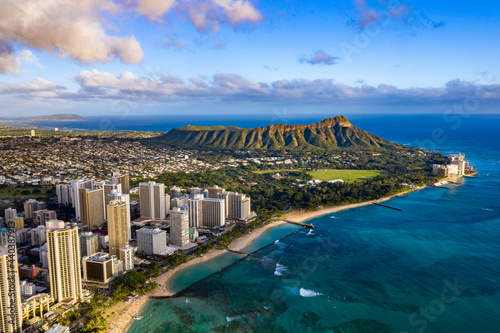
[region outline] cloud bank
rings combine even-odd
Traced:
[[[93,70],[80,72],[75,79],[79,86],[78,90],[70,90],[40,78],[29,83],[11,85],[0,82],[0,95],[11,98],[20,97],[24,100],[34,99],[47,101],[62,100],[96,101],[103,100],[129,100],[164,103],[176,101],[187,101],[201,103],[209,101],[259,102],[274,102],[326,104],[340,102],[357,103],[369,105],[429,105],[476,100],[493,101],[498,103],[500,99],[500,84],[480,85],[460,80],[452,80],[442,87],[432,88],[422,88],[418,87],[403,89],[392,85],[382,84],[375,86],[364,84],[360,86],[352,86],[336,82],[330,79],[286,79],[274,81],[269,83],[246,79],[238,75],[230,73],[221,73],[208,77],[192,77],[186,80],[172,76],[161,76],[157,78],[137,76],[130,72],[124,72],[119,76],[106,72]]]
[[[340,58],[332,56],[328,54],[321,50],[317,50],[313,55],[309,56],[302,56],[299,60],[300,63],[305,63],[313,65],[325,65],[330,66],[336,64],[336,61],[340,59]]]

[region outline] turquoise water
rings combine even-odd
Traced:
[[[225,253],[213,259],[191,267],[176,274],[168,283],[168,289],[174,292],[178,292],[229,265],[244,257],[243,255],[232,253]],[[287,235],[296,230],[301,229],[297,226],[288,224],[284,224],[273,228],[268,231],[249,245],[240,251],[244,253],[249,253],[273,242],[278,239]]]
[[[151,301],[142,312],[143,320],[134,322],[129,332],[400,332],[497,332],[500,325],[500,204],[499,199],[500,179],[500,143],[496,132],[500,125],[499,120],[487,120],[482,127],[462,126],[460,132],[448,130],[446,140],[434,144],[443,153],[461,151],[480,171],[478,177],[463,179],[464,185],[453,189],[428,188],[384,203],[402,211],[371,205],[313,219],[315,230],[304,230],[271,246],[225,271],[202,281],[177,298]],[[424,140],[432,127],[411,128],[404,133],[386,127],[376,134],[404,143]]]

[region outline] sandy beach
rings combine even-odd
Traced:
[[[154,290],[143,295],[129,304],[121,302],[106,311],[111,316],[109,320],[108,328],[110,332],[125,332],[132,322],[134,316],[138,315],[142,309],[151,298],[171,296],[175,294],[172,291],[167,289],[169,279],[176,274],[192,266],[212,259],[229,251],[225,250],[220,250],[214,249],[203,255],[203,257],[197,257],[179,266],[164,273],[155,279],[159,286]],[[230,244],[229,249],[235,251],[240,251],[269,229],[286,222],[280,220],[270,223],[235,240]],[[115,311],[115,315],[110,314]]]
[[[347,209],[351,209],[364,206],[369,205],[376,203],[380,203],[398,197],[403,196],[414,191],[423,189],[427,186],[423,186],[400,193],[390,196],[379,199],[353,204],[337,206],[330,207],[326,207],[322,209],[315,210],[309,211],[303,210],[299,210],[289,213],[284,216],[284,221],[302,222],[321,216],[330,214]]]

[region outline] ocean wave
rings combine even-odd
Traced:
[[[315,291],[302,288],[300,288],[299,293],[300,296],[305,297],[311,297],[320,296],[324,294],[316,292]]]
[[[191,302],[187,297],[185,301],[187,303],[191,303]]]
[[[489,208],[482,208],[482,210],[489,211],[495,211],[493,209]]]
[[[274,273],[275,276],[282,276],[284,272],[285,272],[289,269],[287,267],[278,263],[277,262],[276,267]]]
[[[314,229],[310,229],[308,233],[307,232],[306,236],[311,236],[309,235],[313,236],[314,235],[313,230]]]

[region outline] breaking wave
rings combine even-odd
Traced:
[[[278,263],[277,262],[276,267],[274,273],[275,276],[282,276],[284,272],[285,272],[289,269],[287,267]]]
[[[300,296],[305,297],[312,297],[324,295],[315,291],[302,288],[300,288],[299,293]]]

